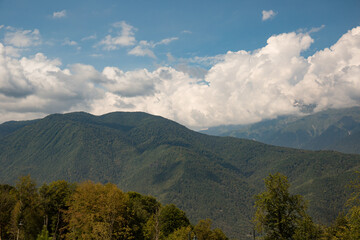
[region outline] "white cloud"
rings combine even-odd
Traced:
[[[222,124],[234,124],[255,122],[264,119],[286,114],[301,114],[301,104],[316,106],[315,111],[333,107],[344,107],[360,105],[360,82],[358,78],[360,71],[360,26],[348,32],[335,44],[329,49],[324,49],[307,58],[302,57],[301,53],[309,48],[313,40],[308,34],[298,33],[289,33],[273,36],[268,39],[266,46],[252,52],[240,51],[227,53],[210,69],[203,79],[188,75],[187,71],[181,72],[171,68],[161,68],[133,78],[133,72],[120,73],[128,76],[124,82],[116,82],[120,86],[127,86],[131,90],[130,83],[136,82],[143,86],[147,83],[152,87],[137,87],[138,91],[130,97],[125,94],[128,90],[116,91],[109,91],[117,88],[113,85],[107,85],[108,92],[106,96],[106,100],[102,99],[93,105],[93,111],[100,114],[105,101],[111,102],[112,107],[108,106],[106,110],[130,110],[145,111],[167,117],[192,127],[212,126]]]
[[[308,31],[309,34],[321,31],[324,27],[325,29],[325,25],[320,25],[322,26],[318,27],[311,28],[309,32]]]
[[[270,19],[276,16],[278,14],[272,10],[267,10],[269,11],[263,10],[262,13],[262,21],[265,21]]]
[[[62,45],[75,46],[79,44],[75,41],[71,40],[68,38],[66,38],[63,43]]]
[[[22,48],[27,47],[40,45],[41,44],[41,40],[40,33],[38,29],[34,29],[33,31],[29,30],[20,30],[16,29],[9,27],[11,28],[6,28],[10,31],[6,31],[4,40],[5,44],[15,46],[13,47],[18,47]]]
[[[183,30],[182,33],[185,34],[192,34],[192,32],[188,30]]]
[[[162,44],[167,45],[170,43],[179,39],[178,37],[171,37],[173,38],[169,38],[163,39],[155,44],[155,46],[158,45],[164,45]]]
[[[97,44],[94,46],[103,46],[103,50],[116,50],[122,47],[132,47],[128,52],[129,55],[140,56],[147,56],[155,59],[156,55],[152,49],[160,45],[167,45],[174,41],[178,40],[178,37],[165,38],[158,42],[154,42],[150,41],[142,40],[137,43],[134,32],[138,30],[124,21],[122,21],[111,24],[114,29],[109,30],[112,34],[108,35]],[[81,39],[83,40],[87,40],[95,38],[97,36],[91,36]]]
[[[213,56],[209,56],[201,57],[197,56],[188,60],[191,63],[196,63],[202,65],[208,66],[212,66],[224,60],[225,56],[226,55],[220,54],[219,55]]]
[[[124,21],[120,21],[122,22],[117,22],[113,24],[113,28],[114,27],[121,30],[120,31],[116,31],[116,35],[113,36],[109,34],[104,39],[100,41],[98,45],[102,45],[104,50],[115,50],[120,48],[121,47],[130,46],[134,45],[136,41],[134,35],[136,29],[132,26],[128,24]]]
[[[41,116],[47,113],[80,110],[101,114],[111,111],[144,111],[169,118],[191,127],[198,128],[224,124],[237,124],[254,122],[287,114],[301,114],[301,105],[313,105],[317,111],[333,107],[339,108],[360,105],[360,32],[360,26],[344,34],[333,46],[322,50],[307,58],[302,57],[301,53],[307,50],[314,41],[307,33],[284,33],[270,37],[264,47],[253,51],[244,51],[230,52],[217,57],[209,71],[198,69],[191,69],[186,66],[176,68],[160,67],[152,72],[146,69],[125,72],[115,67],[107,67],[101,72],[88,65],[78,64],[62,69],[59,61],[46,58],[43,54],[38,54],[31,58],[18,59],[6,54],[5,46],[0,44],[0,121],[9,120],[10,117]],[[139,45],[150,48],[156,43],[143,41]]]
[[[158,80],[157,76],[145,69],[141,70],[126,72],[125,73],[119,69],[115,67],[107,67],[103,70],[103,74],[108,80],[103,84],[107,89],[112,92],[123,97],[129,97],[144,96],[153,95],[155,89],[155,85]]]
[[[128,53],[129,55],[140,56],[148,56],[155,59],[156,57],[153,51],[148,48],[141,45],[139,45],[129,51]]]
[[[7,56],[14,57],[16,58],[21,56],[21,53],[23,49],[19,48],[16,48],[12,46],[4,46],[5,53]]]
[[[52,17],[55,18],[62,18],[66,17],[67,13],[66,10],[61,10],[63,11],[55,12],[53,13]]]
[[[45,57],[43,54],[39,53],[30,58],[23,57],[19,60],[5,54],[5,46],[0,43],[0,103],[1,121],[11,120],[11,116],[17,116],[17,119],[23,119],[27,116],[42,116],[50,113],[77,110],[90,110],[88,103],[102,96],[102,90],[95,87],[95,82],[101,81],[102,74],[99,74],[92,66],[80,65],[75,65],[68,69],[60,69],[61,63],[58,59],[51,60]]]
[[[92,54],[89,56],[96,58],[104,57],[104,55],[102,54]]]
[[[97,39],[97,38],[96,34],[95,34],[88,36],[81,39],[81,41],[85,41]]]
[[[174,37],[170,38],[162,39],[161,41],[157,42],[150,42],[143,40],[139,42],[139,44],[128,52],[129,55],[142,56],[148,56],[155,59],[156,57],[152,49],[160,45],[167,45],[172,42],[178,40],[178,38],[177,37]]]

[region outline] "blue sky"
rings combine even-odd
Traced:
[[[3,49],[3,60],[0,65],[0,99],[8,104],[0,109],[4,116],[0,120],[23,119],[45,115],[50,113],[80,110],[101,114],[107,111],[125,110],[134,111],[139,110],[161,115],[195,128],[224,124],[248,123],[291,113],[299,113],[296,104],[317,104],[317,110],[348,105],[357,105],[356,94],[341,91],[342,97],[328,94],[329,89],[320,89],[308,96],[301,96],[294,89],[288,90],[295,80],[298,88],[311,85],[310,78],[320,63],[309,59],[320,59],[321,52],[335,45],[346,34],[360,25],[360,0],[337,1],[333,0],[303,1],[286,0],[272,1],[267,0],[261,1],[240,0],[234,1],[139,1],[68,1],[40,0],[34,1],[0,0],[0,43]],[[286,71],[270,56],[267,49],[274,47],[283,53],[280,59],[296,59],[303,62],[295,67],[291,74],[260,81],[256,77],[259,72],[269,77],[262,61],[271,61],[279,72]],[[271,106],[272,95],[277,91],[283,93],[285,102],[277,103],[284,108]],[[340,70],[359,65],[355,55],[343,67],[336,63]],[[262,96],[263,105],[248,100],[249,96],[240,93],[252,91],[252,97]],[[269,83],[279,81],[284,84],[283,89],[270,89]],[[285,49],[287,41],[300,41],[298,45]],[[332,59],[343,54],[332,51],[330,55],[321,59]],[[60,98],[52,98],[43,93],[51,91]],[[259,58],[257,52],[266,53],[269,59]],[[257,65],[246,66],[246,61],[259,61]],[[176,97],[188,95],[188,102]],[[339,73],[333,72],[334,79],[338,82]],[[220,89],[227,84],[233,91]],[[358,37],[355,32],[349,35],[357,41]],[[326,73],[315,72],[320,79]],[[226,68],[235,64],[237,71]],[[225,104],[227,111],[217,109]],[[237,110],[229,106],[242,105]],[[350,46],[357,51],[357,43]],[[222,80],[211,80],[215,75]],[[228,70],[220,75],[219,69]],[[295,56],[288,56],[285,52],[291,52]],[[268,41],[275,38],[273,45]],[[244,76],[238,71],[243,68]],[[274,44],[277,40],[286,42]],[[348,76],[343,82],[350,82]],[[230,98],[224,98],[225,91]],[[46,79],[46,84],[40,79]]]

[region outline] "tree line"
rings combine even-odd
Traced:
[[[173,204],[163,205],[153,197],[133,192],[125,193],[112,183],[103,184],[87,181],[80,183],[70,183],[63,180],[55,181],[37,188],[36,183],[28,176],[19,178],[15,186],[0,184],[0,240],[10,239],[23,240],[75,239],[88,240],[98,239],[104,240],[108,239],[165,240],[186,240],[190,239],[207,240],[228,240],[227,236],[218,228],[212,229],[210,219],[201,220],[195,225],[191,225],[185,213]],[[253,220],[257,234],[253,233],[253,239],[276,240],[345,240],[360,239],[360,185],[359,181],[352,184],[354,190],[346,205],[348,211],[340,213],[334,223],[329,226],[314,223],[312,219],[307,213],[307,204],[301,195],[292,194],[288,191],[290,186],[286,176],[276,172],[265,178],[265,184],[266,190],[255,196],[255,214]]]
[[[112,183],[103,184],[87,181],[76,184],[61,180],[45,184],[38,188],[30,176],[20,177],[15,186],[5,185],[0,185],[0,240],[7,239],[45,240],[52,239],[65,239],[100,240],[112,239],[161,240],[165,239],[174,240],[186,239],[215,240],[224,240],[228,239],[220,228],[212,228],[210,219],[200,220],[196,225],[192,226],[184,211],[172,204],[162,205],[154,197],[132,192],[125,193]]]

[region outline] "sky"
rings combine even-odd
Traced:
[[[246,124],[290,114],[305,114],[332,108],[342,108],[360,105],[360,1],[356,0],[301,0],[215,0],[185,0],[181,1],[165,0],[100,1],[88,0],[69,1],[41,0],[0,0],[0,122],[40,118],[50,114],[83,111],[98,115],[116,111],[142,111],[171,119],[193,129],[202,129],[213,126],[232,124]]]

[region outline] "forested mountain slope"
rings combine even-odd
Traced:
[[[316,152],[283,148],[268,145],[253,141],[227,137],[210,136],[192,131],[170,120],[140,112],[134,113],[117,112],[99,116],[81,113],[55,114],[42,119],[26,123],[10,122],[0,125],[0,129],[4,129],[0,141],[0,183],[14,183],[19,176],[30,174],[39,183],[63,179],[69,181],[83,181],[87,179],[102,183],[109,182],[115,183],[124,191],[135,191],[156,196],[162,203],[173,203],[187,212],[191,221],[195,222],[201,218],[209,217],[230,236],[245,238],[252,226],[250,220],[253,215],[253,196],[263,189],[263,180],[269,173],[280,172],[288,176],[294,193],[302,194],[309,202],[311,214],[317,222],[327,223],[333,220],[342,208],[348,195],[345,187],[351,179],[355,170],[360,170],[360,155],[350,155],[327,151]]]
[[[287,147],[312,150],[334,150],[346,153],[355,153],[360,154],[360,107],[354,107],[345,109],[332,109],[317,113],[305,116],[283,116],[276,119],[268,120],[253,124],[248,125],[222,126],[211,128],[202,132],[208,134],[220,136],[231,136],[241,138],[250,139],[273,145]]]

